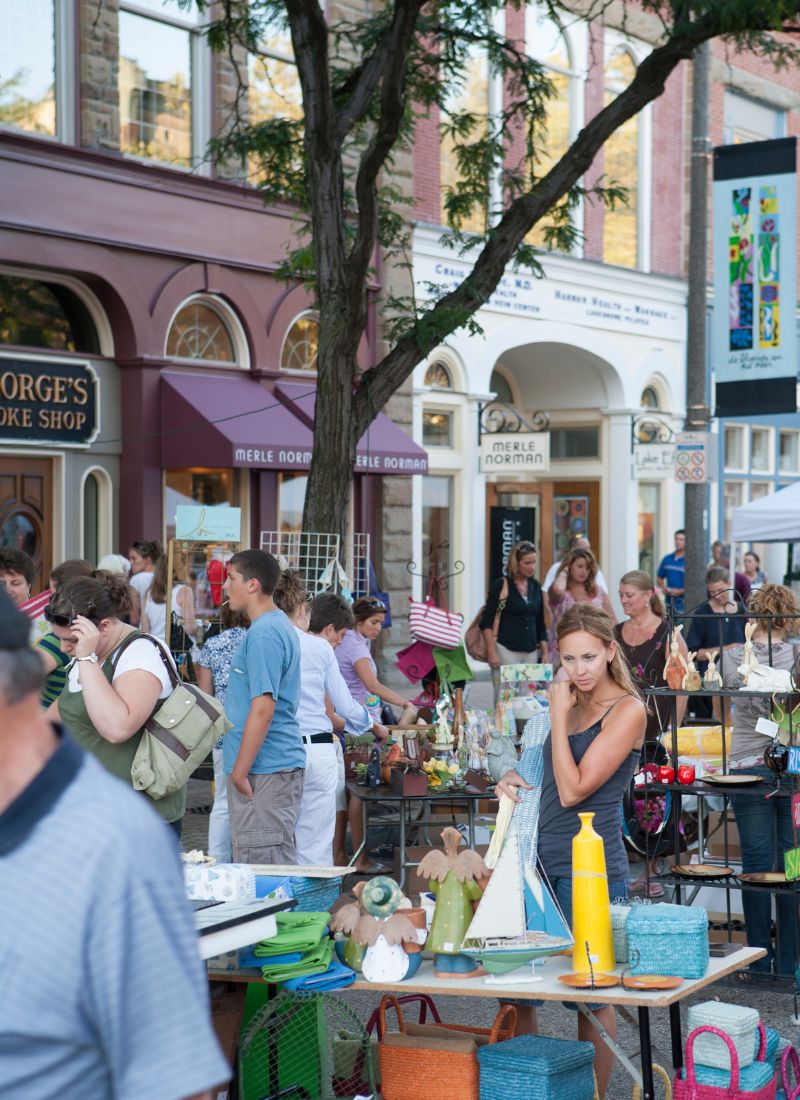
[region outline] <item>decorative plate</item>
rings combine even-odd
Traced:
[[[734,870],[730,867],[724,866],[717,866],[699,863],[701,864],[689,864],[685,865],[675,864],[671,865],[672,872],[683,877],[701,879],[713,879],[729,877],[734,874]]]
[[[739,881],[752,885],[760,885],[764,886],[785,885],[787,882],[786,877],[784,872],[756,872],[754,873],[743,873],[738,875]]]
[[[623,987],[630,990],[668,990],[677,988],[683,983],[683,978],[676,976],[648,975],[630,975],[624,977],[622,981]]]
[[[758,784],[765,782],[761,777],[756,775],[742,774],[716,774],[714,775],[706,775],[701,778],[701,782],[724,786],[742,786]]]
[[[560,982],[572,988],[583,989],[594,989],[614,987],[620,984],[620,978],[615,975],[599,973],[593,975],[589,973],[570,973],[557,976]]]

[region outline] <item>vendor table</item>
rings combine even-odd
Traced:
[[[348,791],[361,801],[363,809],[365,846],[368,833],[369,808],[378,804],[384,805],[397,804],[399,815],[399,884],[402,889],[405,883],[407,868],[417,866],[415,862],[409,862],[406,855],[408,826],[421,824],[420,820],[411,818],[411,804],[425,803],[429,804],[446,803],[463,806],[466,810],[468,821],[468,832],[467,843],[469,848],[475,848],[475,828],[476,808],[479,801],[487,799],[496,799],[494,793],[460,790],[448,791],[441,793],[430,793],[423,797],[417,796],[407,796],[393,793],[388,786],[368,787],[352,781],[347,784]]]
[[[535,971],[543,980],[530,984],[513,984],[507,974],[499,984],[486,985],[485,978],[437,978],[433,971],[433,961],[425,959],[414,978],[400,983],[385,983],[360,980],[336,992],[344,994],[350,990],[376,993],[391,992],[399,994],[422,993],[430,995],[574,1002],[598,1030],[616,1057],[642,1089],[643,1100],[655,1100],[649,1013],[651,1009],[665,1008],[669,1010],[673,1066],[677,1069],[683,1065],[683,1047],[680,1017],[680,1002],[729,974],[745,968],[767,954],[763,949],[742,947],[737,951],[723,958],[711,958],[703,978],[685,981],[675,990],[649,992],[626,990],[621,986],[600,990],[580,990],[569,988],[558,981],[558,976],[572,971],[571,958],[563,955],[546,959]],[[640,1069],[636,1068],[615,1041],[602,1027],[586,1006],[599,1001],[622,1008],[637,1010],[640,1048]],[[264,983],[257,971],[210,972],[209,978],[213,981]]]

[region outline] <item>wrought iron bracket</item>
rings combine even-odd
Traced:
[[[641,414],[633,416],[631,424],[631,454],[636,444],[672,443],[676,440],[676,432],[667,422],[659,417],[648,412],[642,412]]]
[[[500,401],[492,401],[478,404],[478,444],[484,434],[531,432],[541,432],[549,430],[550,420],[549,414],[544,411],[535,411],[528,417],[512,406]]]

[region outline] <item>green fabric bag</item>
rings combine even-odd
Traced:
[[[434,647],[432,651],[437,671],[441,681],[450,685],[461,682],[474,680],[474,676],[469,666],[465,650],[463,644],[455,648],[449,649]]]
[[[143,727],[140,741],[131,765],[131,778],[134,789],[145,792],[153,799],[160,799],[182,788],[198,766],[208,755],[216,741],[232,727],[219,700],[203,692],[195,685],[182,682],[160,642],[151,635],[139,633],[129,636],[118,649],[114,659],[114,668],[128,644],[143,637],[155,645],[167,671],[173,690]]]

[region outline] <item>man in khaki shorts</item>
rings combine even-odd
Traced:
[[[245,611],[252,623],[232,662],[225,710],[233,726],[223,740],[223,761],[228,780],[228,803],[234,863],[295,864],[295,827],[302,792],[306,754],[296,716],[300,690],[300,657],[296,632],[287,616],[273,603],[273,593],[281,572],[277,558],[258,549],[239,552],[231,560],[224,590],[232,611]]]

